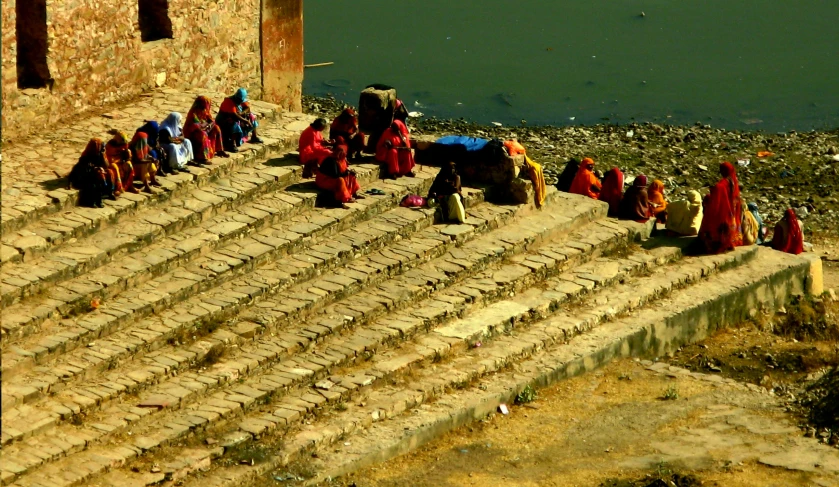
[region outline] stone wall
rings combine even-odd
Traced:
[[[2,99],[2,137],[4,141],[53,126],[60,120],[131,98],[151,88],[162,86],[182,89],[204,87],[212,91],[232,92],[238,86],[246,87],[254,98],[262,93],[261,25],[261,0],[168,0],[168,14],[172,24],[172,38],[142,43],[137,0],[46,0],[48,47],[47,63],[51,79],[45,88],[19,89],[17,75],[16,2],[31,2],[39,0],[2,0]],[[265,0],[273,5],[284,31],[300,35],[286,35],[285,48],[302,51],[302,0]],[[292,86],[302,80],[302,54],[297,68],[286,61],[279,67],[293,71],[292,81],[280,101],[293,108],[295,95],[298,107],[300,88]]]

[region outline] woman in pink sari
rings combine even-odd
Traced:
[[[194,102],[184,122],[183,132],[185,137],[190,140],[193,148],[195,163],[199,165],[206,164],[211,164],[210,160],[217,155],[221,157],[230,157],[224,150],[221,131],[212,114],[212,102],[206,96],[198,96]]]
[[[376,155],[376,160],[380,162],[386,163],[387,170],[389,178],[396,179],[402,176],[415,177],[413,170],[414,162],[409,133],[407,128],[404,123],[399,120],[395,120],[387,130],[382,135],[377,144]]]

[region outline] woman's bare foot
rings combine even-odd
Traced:
[[[139,193],[139,189],[138,191],[137,188],[132,186],[132,187],[127,188],[127,190],[126,191],[130,193],[137,194]]]
[[[362,195],[356,194],[352,196],[354,197],[353,198],[357,200],[366,199],[366,197]]]

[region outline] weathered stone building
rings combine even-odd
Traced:
[[[64,119],[133,97],[154,87],[191,88],[201,87],[216,91],[232,91],[238,86],[246,87],[252,94],[290,109],[299,109],[303,68],[303,29],[302,0],[2,0],[2,138],[6,140],[49,127]]]

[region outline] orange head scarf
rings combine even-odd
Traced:
[[[666,210],[667,202],[664,196],[664,183],[659,180],[655,180],[649,185],[648,192],[648,198],[653,214],[657,214]]]
[[[212,120],[212,102],[207,96],[198,96],[195,100],[187,116],[187,122],[192,123],[197,118],[201,121],[205,121]]]
[[[574,180],[571,185],[570,193],[578,194],[597,199],[602,185],[592,171],[594,167],[594,160],[590,158],[584,158],[581,163]]]

